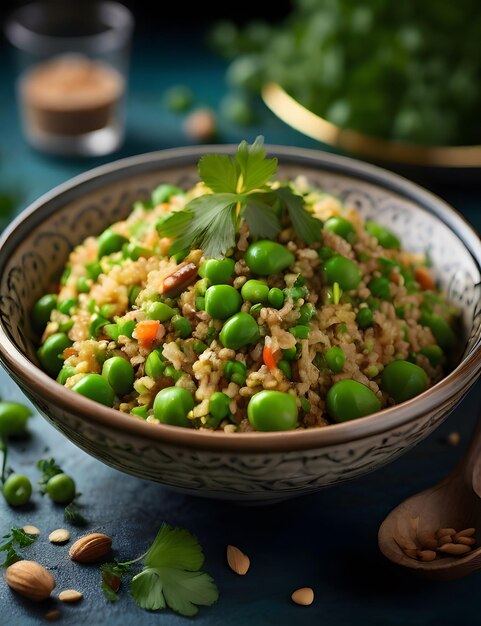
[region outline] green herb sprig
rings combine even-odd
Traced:
[[[164,523],[160,529],[154,541],[146,553],[131,561],[123,563],[114,562],[101,565],[102,589],[107,600],[112,602],[116,601],[121,578],[129,572],[132,565],[141,561],[144,565],[142,571],[132,577],[131,584],[131,594],[140,607],[149,610],[159,610],[167,607],[184,616],[194,616],[198,611],[198,605],[209,606],[218,600],[218,590],[212,578],[206,573],[200,570],[204,562],[204,555],[196,538],[185,529],[171,527]]]
[[[280,231],[282,215],[287,212],[297,236],[308,245],[320,240],[321,222],[305,210],[302,198],[294,193],[288,185],[273,189],[268,183],[277,170],[278,162],[276,158],[267,159],[262,137],[257,137],[252,145],[241,142],[234,156],[211,154],[203,156],[199,161],[198,168],[200,178],[212,192],[193,199],[180,211],[174,212],[156,226],[160,236],[174,239],[169,251],[171,255],[192,249],[202,249],[206,258],[219,258],[224,256],[230,248],[234,247],[236,234],[243,222],[247,223],[252,239],[274,239]]]
[[[9,567],[11,564],[24,559],[17,551],[18,548],[22,549],[28,547],[35,541],[35,537],[27,534],[22,528],[12,527],[9,533],[2,537],[5,541],[0,546],[0,552],[6,552],[4,561],[0,563],[0,567]]]
[[[64,473],[62,469],[57,463],[53,457],[49,459],[40,459],[37,463],[37,468],[40,470],[41,474],[40,480],[38,481],[40,493],[44,496],[47,492],[47,486],[50,479],[56,475]],[[81,506],[77,500],[82,494],[76,492],[75,499],[66,506],[64,510],[64,520],[74,526],[82,527],[87,525],[88,521],[83,515],[81,511]]]

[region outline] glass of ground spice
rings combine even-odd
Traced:
[[[133,29],[133,17],[129,10],[119,3],[105,0],[88,0],[84,2],[66,2],[62,0],[41,0],[23,6],[10,15],[5,26],[6,36],[17,52],[19,73],[17,83],[17,94],[23,130],[27,141],[38,150],[54,154],[82,156],[108,155],[118,149],[123,142],[125,122],[125,102],[130,46]]]

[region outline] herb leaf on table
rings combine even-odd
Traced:
[[[37,464],[37,468],[41,471],[41,477],[38,483],[41,494],[44,495],[47,493],[47,484],[50,479],[55,475],[63,473],[63,471],[60,466],[58,466],[54,459],[50,458],[51,459],[40,459]]]
[[[0,552],[6,552],[4,561],[0,563],[0,567],[9,567],[11,564],[24,559],[16,550],[16,548],[24,548],[34,543],[35,537],[27,534],[22,528],[12,527],[10,532],[2,537],[5,541],[0,546]]]

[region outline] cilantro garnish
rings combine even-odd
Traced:
[[[86,526],[88,522],[87,520],[81,512],[81,506],[77,501],[73,501],[65,507],[64,512],[64,517],[67,522],[74,526],[81,527]],[[80,497],[80,494],[77,494],[76,497]]]
[[[235,238],[241,224],[245,221],[254,240],[262,238],[275,238],[281,229],[281,218],[286,211],[298,238],[309,244],[320,240],[321,222],[305,210],[303,200],[286,185],[273,189],[267,184],[277,170],[277,158],[267,159],[262,137],[258,137],[251,146],[242,141],[234,156],[211,154],[203,156],[199,161],[198,168],[200,178],[212,192],[193,199],[180,211],[173,213],[156,225],[160,236],[174,239],[169,252],[173,255],[182,251],[197,248],[202,250],[206,258],[220,258],[235,245]]]
[[[179,528],[172,528],[164,523],[148,551],[137,559],[124,563],[113,562],[101,565],[102,581],[102,589],[106,598],[110,601],[116,601],[121,577],[127,573],[132,564],[143,561],[144,568],[131,579],[131,594],[140,607],[149,610],[159,610],[168,607],[181,615],[192,616],[198,612],[198,605],[209,606],[218,600],[218,591],[211,577],[200,569],[204,562],[204,555],[196,538],[186,530]]]
[[[28,535],[22,528],[12,527],[10,532],[2,537],[5,541],[0,546],[0,552],[6,552],[4,561],[0,563],[0,567],[9,567],[11,564],[24,559],[16,550],[16,548],[24,548],[29,546],[35,541],[35,537]]]

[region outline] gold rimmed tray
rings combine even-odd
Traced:
[[[308,136],[340,150],[378,161],[387,161],[400,164],[441,168],[469,168],[481,166],[481,145],[463,146],[428,146],[386,141],[350,129],[338,127],[309,110],[287,93],[282,87],[275,83],[267,83],[262,90],[262,96],[265,103],[274,114],[290,126]]]

